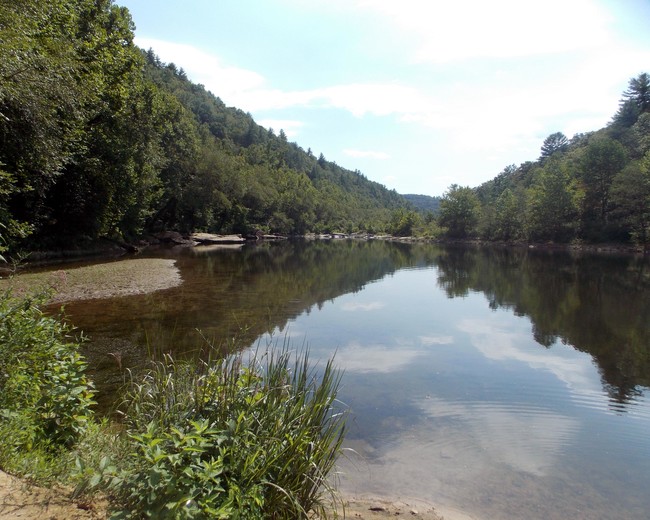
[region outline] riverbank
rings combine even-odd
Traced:
[[[63,303],[75,300],[147,293],[179,285],[182,280],[173,260],[161,259],[131,258],[126,260],[40,273],[24,273],[10,280],[0,280],[0,287],[5,288],[10,285],[18,293],[28,293],[39,288],[49,288],[53,290],[52,303]],[[54,488],[50,489],[31,485],[27,482],[0,471],[0,519],[95,520],[108,518],[108,501],[101,499],[72,500],[69,490]],[[470,518],[462,517],[439,516],[433,506],[423,501],[344,496],[342,500],[343,505],[338,512],[341,517],[359,520],[387,518],[404,515],[417,520],[452,520]]]
[[[101,498],[75,500],[71,498],[69,490],[57,488],[46,488],[30,485],[26,482],[0,471],[0,520],[106,520],[109,516],[108,502]],[[338,512],[341,517],[359,520],[369,520],[402,516],[418,520],[461,520],[471,518],[464,516],[440,516],[434,507],[424,502],[415,500],[403,501],[399,500],[393,501],[375,498],[343,497],[344,507],[340,507]]]
[[[10,287],[15,296],[41,290],[53,290],[50,303],[55,304],[78,300],[98,299],[149,293],[178,286],[182,283],[180,272],[175,265],[175,260],[155,258],[131,258],[118,261],[45,272],[23,273],[15,278],[0,280],[0,289],[4,290]]]

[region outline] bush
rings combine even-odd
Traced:
[[[283,348],[276,354],[268,351],[261,360],[257,355],[244,365],[241,353],[222,360],[197,363],[166,361],[157,363],[140,383],[133,382],[127,395],[124,413],[126,430],[134,448],[130,465],[122,469],[112,481],[124,510],[116,518],[201,518],[284,519],[307,518],[311,511],[326,516],[326,507],[335,499],[327,477],[335,463],[344,436],[344,414],[335,413],[335,399],[341,377],[329,361],[319,377],[309,366],[307,353],[301,354],[292,363],[289,349]]]
[[[71,340],[69,327],[57,320],[46,316],[37,307],[44,302],[46,295],[23,298],[14,298],[9,291],[0,295],[0,435],[4,441],[0,444],[0,466],[21,473],[32,473],[40,466],[49,466],[57,453],[72,447],[84,432],[92,418],[93,392],[92,385],[85,376],[86,365],[79,351],[79,343]]]

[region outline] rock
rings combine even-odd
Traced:
[[[203,244],[225,244],[244,243],[245,239],[240,235],[221,235],[206,233],[194,233],[189,237],[194,241]]]
[[[188,245],[193,242],[184,237],[179,232],[173,231],[164,231],[154,236],[162,243],[171,243],[181,245]]]

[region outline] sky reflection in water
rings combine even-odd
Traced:
[[[450,299],[439,286],[437,269],[402,270],[324,305],[319,311],[301,315],[287,325],[290,336],[306,338],[314,359],[325,359],[336,350],[336,363],[346,372],[341,397],[352,409],[347,445],[359,453],[342,462],[341,488],[349,492],[411,496],[463,509],[482,519],[543,518],[643,518],[650,505],[645,489],[650,485],[650,442],[642,432],[650,427],[648,403],[643,396],[635,402],[631,413],[616,414],[591,356],[557,341],[547,349],[534,340],[530,320],[503,309],[491,310],[483,294],[471,292],[464,297]]]

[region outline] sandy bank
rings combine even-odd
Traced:
[[[32,519],[41,520],[103,520],[109,518],[107,500],[72,500],[67,490],[43,488],[29,485],[23,481],[0,471],[0,519],[5,520]],[[364,497],[362,498],[344,498],[345,506],[339,509],[340,517],[361,520],[402,517],[418,520],[466,520],[470,518],[466,516],[441,516],[431,505],[416,501],[394,501]]]
[[[144,294],[177,286],[183,282],[173,259],[137,258],[54,271],[20,274],[10,279],[0,280],[0,289],[12,288],[15,295],[45,288],[52,288],[54,292],[51,303],[62,303],[75,300],[82,300]]]

